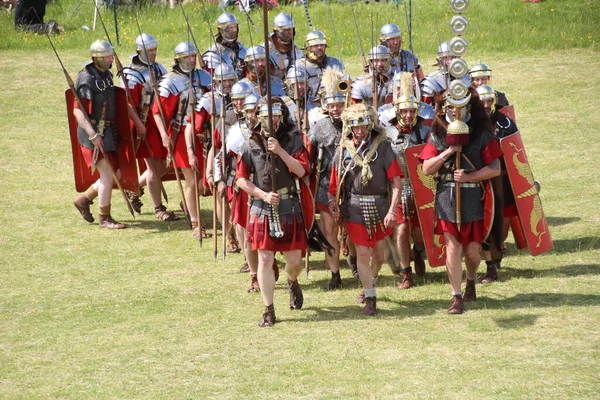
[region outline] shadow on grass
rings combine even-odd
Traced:
[[[577,264],[561,266],[560,267],[547,269],[510,268],[504,267],[499,271],[499,280],[502,281],[509,280],[512,278],[527,278],[550,277],[566,276],[571,277],[587,275],[596,275],[600,274],[600,264],[587,264],[583,265]]]
[[[576,217],[548,217],[546,218],[549,226],[560,226],[569,224],[580,220],[580,218]]]
[[[489,298],[484,295],[479,297],[476,302],[465,304],[465,312],[480,310],[510,310],[540,308],[559,308],[565,306],[576,306],[595,307],[600,305],[600,295],[569,294],[563,293],[527,293],[501,299]],[[378,308],[376,319],[400,319],[430,315],[439,312],[445,312],[450,303],[450,299],[407,301],[399,301],[380,295],[377,300],[379,306],[388,303],[393,303],[398,306],[391,309]],[[303,311],[312,311],[311,315],[306,315],[302,318],[288,318],[277,321],[280,322],[304,322],[350,320],[368,318],[362,314],[362,304],[348,306],[316,307],[305,307]],[[495,319],[499,327],[506,329],[514,329],[534,325],[539,316],[533,315],[519,315],[515,316]]]
[[[539,317],[538,315],[530,314],[523,315],[514,315],[510,317],[502,318],[495,318],[494,321],[500,328],[505,329],[516,329],[535,325],[535,323]]]

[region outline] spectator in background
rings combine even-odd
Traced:
[[[39,34],[48,33],[60,33],[64,31],[64,27],[59,24],[54,20],[49,20],[47,24],[43,21],[46,9],[47,0],[20,0],[17,4],[14,17],[15,28],[17,29],[28,30]]]

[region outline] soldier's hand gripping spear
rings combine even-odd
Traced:
[[[153,92],[158,109],[159,109],[160,119],[156,121],[161,136],[168,136],[166,119],[164,114],[164,110],[161,102],[156,79],[151,70],[149,76]],[[180,195],[185,217],[188,224],[191,228],[191,222],[188,208],[179,172],[179,169],[176,164],[175,160],[173,160],[173,168],[177,183],[178,188]],[[139,34],[142,35],[142,33],[137,14],[137,10],[134,5],[134,15]],[[172,140],[168,148],[169,156],[172,156],[174,143]],[[146,48],[144,45],[144,49],[146,52]]]
[[[70,89],[71,90],[81,112],[87,123],[92,127],[94,127],[84,105],[75,88],[75,85],[58,54],[56,49],[48,33],[46,31],[46,36],[62,68],[65,78]],[[134,210],[128,198],[125,193],[121,183],[115,172],[110,160],[106,156],[106,163],[114,181],[117,185],[122,196],[126,203],[128,209],[133,217],[135,218]],[[96,147],[104,156],[105,154],[104,149],[100,137],[99,143]]]
[[[123,66],[115,50],[97,4],[97,2],[94,3],[100,21],[108,41],[113,47],[114,58],[117,68],[117,75],[121,76],[129,104],[130,115],[134,122],[136,127],[142,127],[145,131],[145,125],[146,121],[141,118],[137,110],[136,103],[131,92],[127,78],[123,71]],[[136,142],[134,145],[135,152],[137,152],[141,141],[143,141],[147,151],[152,159],[154,156],[146,137],[145,134],[141,137],[136,137]],[[168,203],[168,196],[161,180],[159,177],[159,182],[162,194],[166,202]],[[153,163],[146,163],[154,176],[159,176],[154,168]],[[146,58],[149,62],[148,54],[144,42],[143,44],[144,50],[146,54]],[[148,65],[149,76],[153,74],[149,64]]]

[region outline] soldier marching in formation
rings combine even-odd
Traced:
[[[341,289],[340,251],[348,255],[353,277],[363,286],[358,299],[366,316],[377,314],[376,280],[386,259],[400,279],[399,290],[415,286],[411,261],[418,278],[425,274],[425,258],[435,267],[434,250],[445,265],[453,293],[448,314],[460,314],[465,309],[463,303],[476,300],[476,274],[482,254],[488,267],[482,283],[496,282],[511,221],[523,213],[512,187],[511,162],[504,159],[500,141],[518,133],[513,110],[504,94],[490,87],[491,69],[481,61],[466,68],[460,22],[454,28],[458,37],[438,45],[437,69],[425,77],[415,53],[402,47],[402,31],[393,23],[382,25],[378,44],[368,52],[368,72],[352,80],[339,59],[327,55],[327,36],[319,29],[308,32],[302,50],[295,42],[295,22],[290,14],[278,13],[262,44],[248,48],[239,39],[239,25],[236,16],[224,12],[216,21],[218,31],[213,45],[202,54],[193,42],[182,42],[174,49],[174,64],[170,72],[156,60],[158,39],[141,31],[135,42],[136,53],[123,71],[122,86],[129,90],[128,103],[113,85],[111,69],[114,51],[109,42],[95,41],[90,49],[92,59],[78,75],[74,100],[68,104],[70,116],[76,122],[72,131],[74,159],[90,183],[89,187],[77,186],[83,193],[73,202],[85,221],[95,222],[89,206],[98,197],[100,228],[116,229],[126,228],[111,217],[111,195],[113,184],[126,185],[127,204],[140,214],[142,187],[147,186],[158,221],[177,221],[181,218],[162,204],[161,191],[166,200],[163,182],[174,174],[180,184],[181,206],[195,238],[208,237],[199,214],[199,196],[214,194],[216,214],[229,241],[227,252],[242,251],[245,261],[240,271],[250,273],[248,292],[260,292],[265,308],[258,325],[265,328],[276,323],[273,299],[279,272],[274,254],[284,254],[291,309],[302,309],[304,298],[298,278],[314,238],[325,251],[325,263],[332,273],[326,290]],[[125,146],[120,143],[132,133],[141,175],[132,183],[121,175],[129,166],[118,162]],[[120,106],[128,107],[131,123],[122,126],[117,119]],[[466,289],[462,292],[462,255],[466,265]],[[490,222],[484,218],[491,203],[496,207]],[[436,199],[425,205],[423,198],[428,192]],[[464,7],[451,0],[452,7],[462,13]]]

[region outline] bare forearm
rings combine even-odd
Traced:
[[[94,128],[81,110],[77,108],[73,109],[73,113],[80,127],[84,129],[90,138],[97,134],[96,133]]]
[[[450,148],[449,148],[444,151],[438,155],[429,159],[424,161],[423,166],[423,172],[427,175],[432,175],[436,173],[443,165],[448,159],[453,152]]]

